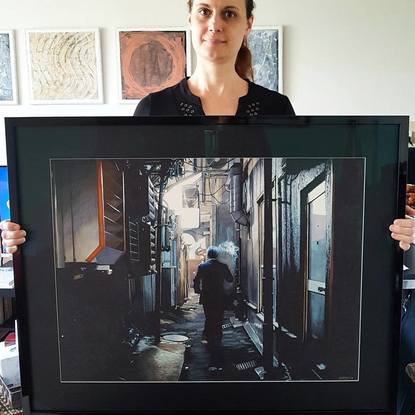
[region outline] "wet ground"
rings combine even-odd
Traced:
[[[180,307],[161,313],[161,341],[157,344],[152,336],[138,335],[126,366],[117,368],[118,375],[115,379],[119,381],[166,382],[196,382],[219,381],[261,381],[259,373],[262,366],[262,357],[244,329],[243,323],[235,318],[233,311],[225,311],[223,323],[223,336],[221,346],[213,349],[209,345],[202,342],[202,336],[204,324],[204,316],[203,307],[199,303],[199,295],[194,294],[192,290],[186,302]],[[290,373],[283,363],[279,368],[275,368],[269,380],[284,381],[290,379]],[[183,337],[182,341],[173,341],[171,336],[176,337]]]
[[[180,376],[178,381],[256,381],[260,380],[254,369],[262,366],[262,358],[242,326],[242,323],[234,319],[234,312],[226,311],[224,317],[222,347],[212,350],[208,344],[201,343],[204,323],[203,307],[198,303],[199,296],[192,293],[186,303],[178,309],[163,314],[161,336],[172,334],[183,335],[189,338],[185,343],[184,361]],[[287,380],[287,373],[283,370],[276,370],[275,380]]]

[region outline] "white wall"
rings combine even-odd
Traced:
[[[289,96],[298,114],[410,115],[415,122],[415,0],[257,0],[256,25],[284,25],[284,93]],[[75,0],[69,1],[49,0],[2,0],[0,7],[0,29],[15,29],[19,91],[19,106],[0,106],[0,164],[6,164],[3,117],[10,116],[42,116],[131,115],[134,109],[133,105],[117,103],[117,93],[116,28],[163,27],[182,26],[187,24],[185,0],[158,0],[154,1],[134,0]],[[24,29],[96,28],[101,28],[101,36],[105,105],[29,105]]]

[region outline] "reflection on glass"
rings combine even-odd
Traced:
[[[322,193],[309,203],[309,278],[316,281],[325,282],[326,278],[327,258],[326,250],[327,246],[326,233],[327,220],[326,203],[326,194]]]
[[[312,339],[319,340],[324,338],[325,324],[325,296],[317,293],[309,292],[309,301],[310,309],[309,320],[309,334]]]

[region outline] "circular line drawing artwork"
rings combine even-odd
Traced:
[[[149,94],[171,86],[177,83],[185,76],[186,68],[185,32],[127,31],[119,33],[120,39],[121,76],[122,88],[122,99],[126,100],[130,100],[140,99]]]

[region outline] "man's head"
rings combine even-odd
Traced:
[[[207,250],[207,258],[210,259],[214,259],[218,257],[219,251],[218,247],[214,246],[209,246]]]

